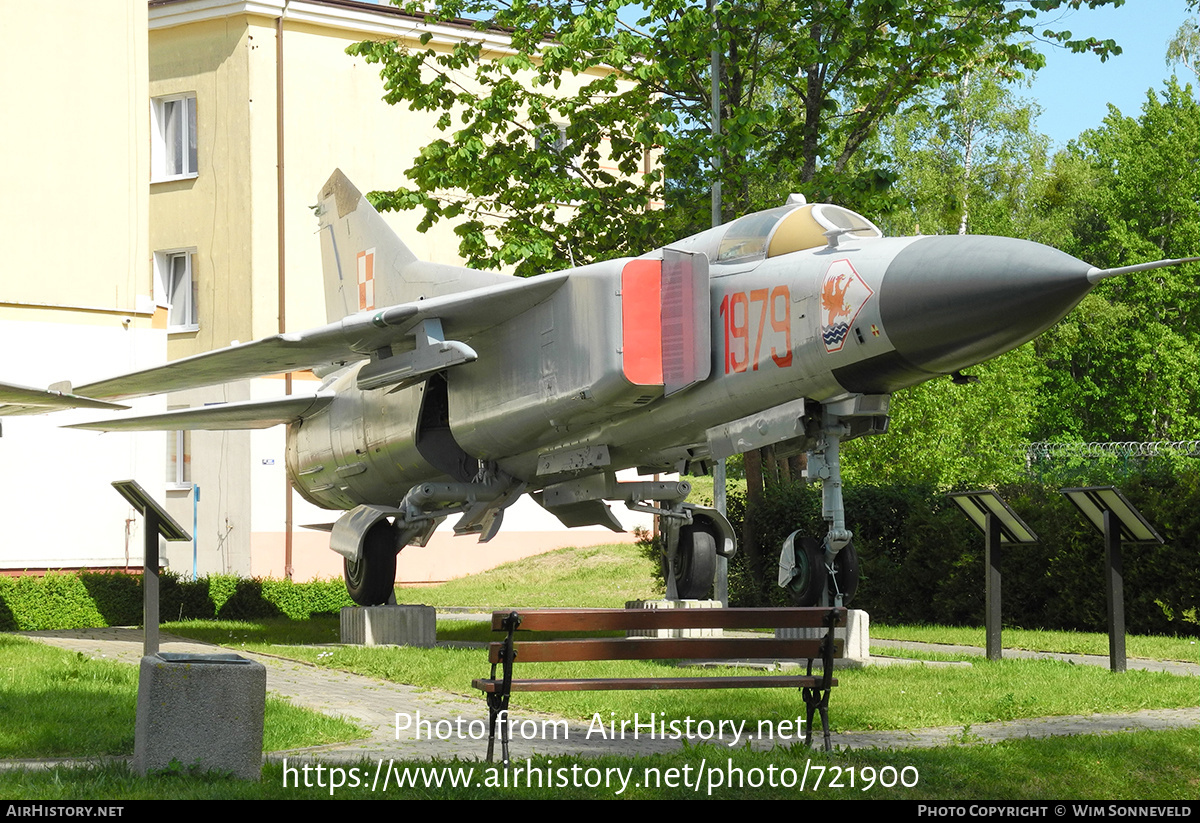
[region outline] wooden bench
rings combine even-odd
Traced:
[[[808,608],[648,609],[541,609],[498,611],[492,614],[492,630],[506,633],[505,640],[489,644],[490,678],[473,680],[473,687],[485,692],[489,708],[488,761],[493,759],[495,736],[499,725],[504,763],[509,762],[507,713],[511,692],[610,690],[767,688],[787,687],[800,688],[807,708],[807,744],[811,746],[813,713],[820,712],[826,752],[831,749],[827,707],[830,691],[838,682],[832,675],[834,658],[843,657],[844,641],[834,638],[834,627],[846,625],[846,609],[816,607]],[[697,677],[513,679],[513,663],[631,660],[697,660],[729,662],[762,658],[781,660],[808,659],[807,675]],[[657,638],[645,637],[546,640],[517,640],[514,632],[618,631],[715,628],[728,629],[825,628],[823,639],[791,639],[731,637]],[[822,674],[813,676],[813,659],[822,661]]]

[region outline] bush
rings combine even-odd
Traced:
[[[875,619],[887,622],[980,625],[984,614],[984,537],[942,493],[928,486],[859,486],[846,487],[847,526],[853,531],[862,574],[855,605],[869,610]],[[1001,488],[1000,493],[1041,539],[1034,545],[1003,545],[1003,618],[1005,625],[1107,632],[1102,536],[1071,506],[1052,479],[1037,479]],[[1163,536],[1165,544],[1124,544],[1123,553],[1126,624],[1128,632],[1200,635],[1200,563],[1200,473],[1188,464],[1146,467],[1116,484]],[[775,582],[775,566],[782,541],[795,528],[817,536],[825,534],[819,488],[796,484],[768,489],[751,516],[753,546],[744,546],[730,566],[730,598],[734,605],[784,605],[786,598]],[[743,535],[745,500],[730,498],[730,520]],[[1075,484],[1087,485],[1086,479],[1074,478]],[[751,569],[757,552],[758,570]]]
[[[143,593],[141,576],[122,573],[85,573],[50,573],[44,576],[0,577],[0,631],[31,631],[130,625],[142,624]],[[159,604],[161,620],[196,619],[251,619],[281,615],[294,619],[306,619],[314,614],[334,613],[352,604],[340,580],[298,583],[282,580],[245,579],[221,574],[190,581],[167,571],[160,576]]]

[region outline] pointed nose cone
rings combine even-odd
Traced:
[[[919,239],[906,247],[890,263],[881,282],[879,301],[881,320],[895,352],[834,371],[840,383],[852,391],[890,392],[941,374],[948,374],[1004,353],[1041,334],[1071,310],[1093,286],[1087,276],[1092,266],[1057,250],[1030,241],[988,236],[934,236]]]

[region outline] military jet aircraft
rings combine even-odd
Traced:
[[[619,530],[609,500],[659,514],[668,540],[668,596],[704,597],[711,588],[717,557],[734,553],[735,535],[724,515],[686,502],[686,481],[617,481],[616,471],[634,466],[643,474],[705,469],[711,461],[774,443],[778,454],[807,452],[810,479],[821,479],[827,532],[822,539],[789,541],[780,573],[804,602],[852,594],[858,572],[841,502],[839,444],[849,439],[886,431],[891,393],[937,376],[949,375],[1021,345],[1059,321],[1101,278],[1181,260],[1104,271],[1049,247],[1021,240],[978,236],[885,237],[868,219],[835,205],[806,203],[799,197],[635,258],[618,259],[527,278],[418,261],[339,170],[321,190],[318,207],[329,323],[309,331],[281,334],[77,388],[82,394],[112,400],[312,367],[324,381],[316,395],[244,402],[76,425],[102,431],[259,428],[287,424],[287,469],[297,492],[317,506],[346,512],[330,527],[332,549],[343,556],[348,591],[358,604],[383,604],[393,591],[397,553],[406,545],[425,543],[442,517],[458,515],[455,532],[495,536],[506,507],[526,492],[569,527],[599,523]]]

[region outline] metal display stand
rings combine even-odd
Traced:
[[[1109,628],[1110,671],[1126,672],[1125,628],[1121,542],[1165,542],[1152,526],[1114,486],[1071,488],[1060,490],[1105,537],[1106,594]]]
[[[155,655],[159,650],[159,535],[168,541],[191,541],[191,535],[170,516],[135,480],[113,481],[112,486],[145,518],[143,577],[144,607],[144,655]]]
[[[985,603],[985,627],[987,660],[998,660],[1002,659],[1001,580],[1001,543],[1036,543],[1039,539],[1011,508],[994,491],[981,490],[947,495],[985,535],[985,564],[986,568]]]

